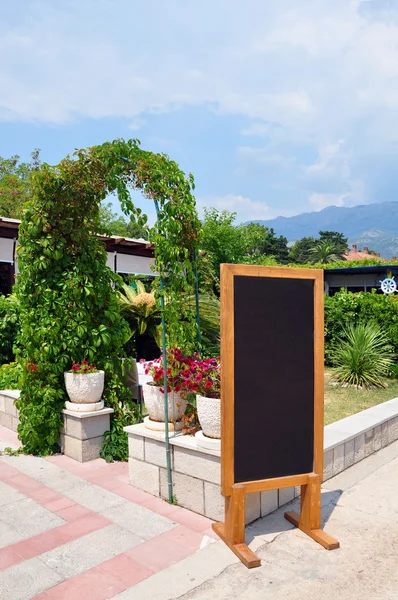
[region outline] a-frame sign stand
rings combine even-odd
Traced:
[[[324,425],[323,396],[324,376],[323,271],[312,269],[296,269],[239,265],[221,265],[221,412],[222,416],[221,451],[221,490],[225,500],[225,522],[213,524],[213,529],[218,535],[249,569],[261,565],[260,559],[245,543],[245,494],[301,485],[300,515],[295,512],[285,512],[285,518],[325,548],[331,550],[338,548],[340,543],[321,530],[321,485],[323,473],[323,431]],[[247,402],[250,394],[248,389],[247,395],[236,393],[239,385],[235,371],[236,353],[243,340],[247,346],[250,312],[255,320],[252,324],[256,335],[266,335],[271,330],[275,333],[278,322],[291,318],[291,329],[302,328],[285,342],[291,345],[297,340],[296,352],[308,353],[308,377],[303,377],[304,387],[311,378],[310,399],[303,386],[302,395],[303,414],[296,412],[291,429],[297,421],[305,424],[314,441],[308,451],[307,435],[303,435],[303,464],[311,468],[295,473],[301,466],[293,465],[290,473],[289,466],[283,466],[279,476],[278,465],[273,469],[274,477],[269,477],[265,466],[265,478],[245,480],[245,466],[240,466],[240,475],[236,478],[237,451],[248,457],[247,461],[257,461],[259,466],[255,472],[249,465],[248,472],[261,474],[262,464],[266,465],[269,452],[257,458],[250,445],[251,436],[247,437],[248,447],[241,437],[238,451],[235,438],[236,403]],[[307,321],[299,315],[292,319],[289,307],[283,295],[271,301],[270,285],[275,287],[276,292],[286,290],[296,303],[302,301],[302,312],[308,315]],[[244,290],[249,313],[240,328],[239,321],[239,289]],[[253,305],[257,301],[263,305],[269,303],[269,311],[276,310],[278,314],[267,314],[266,322],[261,323],[262,305],[257,313]],[[266,348],[275,343],[275,354],[279,349],[283,356],[284,330],[275,342],[271,338],[266,339]],[[259,439],[266,439],[267,432],[262,430],[266,421],[259,419]],[[280,437],[286,436],[286,415],[281,421]],[[300,432],[296,431],[295,452],[299,444]],[[292,410],[301,410],[299,397]],[[278,415],[273,423],[274,429],[278,427]],[[251,355],[252,363],[262,358]],[[240,465],[246,465],[244,456],[242,461],[239,457]],[[250,297],[250,283],[255,284]],[[268,417],[273,409],[272,404],[268,409]],[[242,419],[239,419],[238,428],[242,427]],[[305,348],[301,340],[308,340]],[[239,339],[239,326],[243,336]],[[284,280],[282,288],[279,280]]]

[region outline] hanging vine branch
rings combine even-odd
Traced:
[[[130,191],[137,188],[149,200],[157,201],[159,209],[157,223],[151,230],[151,240],[155,245],[155,269],[165,277],[168,301],[166,306],[169,344],[177,345],[190,353],[196,346],[196,331],[195,315],[192,305],[184,302],[185,295],[192,292],[194,285],[193,255],[197,247],[200,227],[193,195],[194,184],[192,176],[186,177],[175,162],[166,156],[142,150],[137,140],[116,141],[75,152],[74,159],[68,156],[55,167],[44,165],[33,177],[33,194],[26,207],[20,229],[18,258],[20,274],[15,288],[21,307],[21,325],[19,341],[24,349],[18,357],[24,369],[23,383],[19,400],[20,422],[18,432],[26,452],[43,455],[51,453],[57,445],[66,395],[62,374],[73,364],[87,358],[105,371],[106,379],[104,397],[106,404],[114,408],[116,420],[134,409],[122,380],[121,364],[122,348],[129,334],[128,325],[121,315],[112,283],[119,278],[106,265],[106,253],[103,243],[92,233],[99,230],[99,204],[110,192],[116,192],[123,211],[143,226],[148,218],[132,203]]]

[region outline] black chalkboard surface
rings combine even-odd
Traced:
[[[275,277],[235,276],[234,281],[234,461],[234,481],[238,483],[312,472],[314,459],[314,281],[309,279],[279,278]]]

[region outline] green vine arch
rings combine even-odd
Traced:
[[[140,190],[145,198],[155,201],[158,211],[156,224],[150,231],[150,240],[155,244],[155,264],[157,272],[165,277],[167,297],[166,314],[168,342],[190,352],[197,346],[197,331],[194,308],[184,302],[184,296],[192,291],[195,279],[193,258],[198,245],[200,226],[193,194],[194,182],[190,174],[187,178],[175,162],[167,156],[142,150],[138,140],[117,140],[78,151],[64,159],[55,167],[45,164],[34,174],[32,195],[23,214],[19,237],[18,260],[20,273],[15,286],[21,309],[20,345],[23,349],[18,358],[23,368],[21,393],[18,405],[20,412],[19,436],[27,453],[43,455],[52,453],[57,446],[66,394],[63,373],[71,368],[72,363],[87,359],[106,372],[104,401],[115,410],[113,427],[116,437],[134,409],[123,381],[121,349],[129,334],[128,325],[121,316],[113,286],[118,277],[106,265],[105,245],[91,232],[99,231],[99,204],[110,193],[115,192],[125,213],[133,216],[141,226],[146,224],[148,218],[132,202],[130,190]]]

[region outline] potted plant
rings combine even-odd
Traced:
[[[66,404],[68,409],[77,411],[84,410],[87,412],[98,410],[104,407],[101,398],[104,387],[104,371],[97,369],[94,364],[89,364],[87,360],[84,360],[80,363],[73,363],[71,370],[64,373],[64,377],[66,389],[70,402]]]
[[[210,358],[201,360],[197,358],[192,363],[189,370],[182,371],[183,381],[181,385],[181,389],[187,392],[196,393],[196,400],[199,422],[205,437],[219,440],[221,436],[221,414],[220,391],[220,362],[218,358]],[[201,435],[196,434],[199,440]]]
[[[171,349],[167,351],[167,369],[166,373],[167,381],[168,413],[168,422],[176,424],[176,429],[182,429],[183,425],[181,419],[185,411],[187,403],[186,399],[179,393],[182,389],[181,385],[182,381],[182,373],[189,365],[190,358],[186,359],[179,349]],[[163,356],[150,362],[140,361],[144,364],[145,374],[150,374],[154,380],[143,385],[144,402],[149,416],[149,421],[144,419],[146,426],[150,428],[159,429],[164,429],[165,418],[164,403],[164,365]]]

